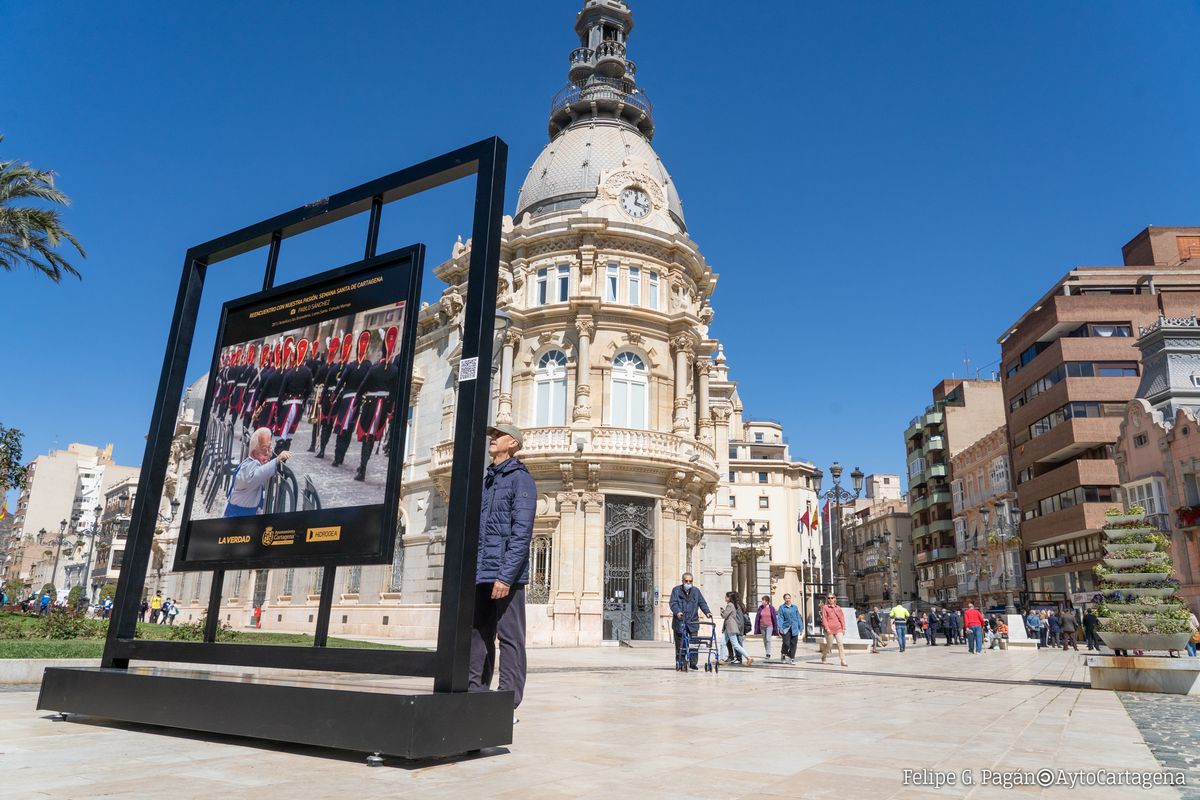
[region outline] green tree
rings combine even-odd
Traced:
[[[83,591],[82,587],[78,585],[71,588],[67,597],[67,608],[72,610],[76,608],[78,605],[82,596]]]
[[[26,471],[26,467],[22,464],[23,454],[22,440],[24,434],[17,428],[6,428],[0,423],[0,495],[23,484]]]
[[[55,173],[32,168],[27,162],[0,161],[0,267],[10,272],[21,266],[31,267],[57,283],[65,273],[80,278],[80,274],[58,250],[65,243],[71,245],[81,257],[87,254],[73,235],[64,228],[57,208],[45,206],[68,206],[71,200],[54,185]]]

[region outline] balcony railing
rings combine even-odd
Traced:
[[[592,76],[582,83],[571,83],[561,89],[554,97],[552,101],[551,115],[565,108],[584,102],[609,100],[631,105],[639,109],[649,116],[653,114],[653,106],[646,93],[631,80],[598,76]]]
[[[710,445],[672,434],[640,429],[603,427],[594,429],[591,444],[584,452],[637,457],[689,460],[693,454],[698,454],[710,464],[715,461],[715,452]],[[571,429],[566,427],[527,428],[521,453],[522,457],[544,454],[567,454],[576,452]],[[433,450],[431,467],[435,470],[449,466],[453,459],[454,441],[438,444]]]
[[[626,47],[623,43],[615,41],[605,41],[600,43],[596,49],[595,53],[597,61],[611,58],[620,59],[624,59],[626,55]]]
[[[569,59],[569,63],[573,65],[592,62],[594,51],[589,48],[578,48],[571,52]]]

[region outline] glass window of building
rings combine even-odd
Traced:
[[[618,299],[619,266],[614,263],[607,265],[605,285],[605,301],[615,303]]]
[[[764,509],[769,508],[769,497],[765,496],[759,496],[759,508]]]
[[[630,305],[636,306],[641,305],[641,279],[640,268],[636,267],[630,267],[628,273],[628,301]]]
[[[611,393],[612,401],[612,424],[617,427],[637,428],[643,429],[647,426],[648,410],[648,376],[645,364],[639,356],[630,352],[621,352],[614,359],[613,364]]]
[[[545,305],[548,301],[548,269],[542,268],[537,271],[536,290],[536,303],[539,305]]]
[[[648,296],[647,307],[653,310],[657,310],[659,306],[659,273],[652,271],[648,273]]]
[[[570,292],[570,267],[567,265],[559,265],[557,269],[557,297],[556,302],[567,302]]]
[[[561,426],[565,424],[567,389],[567,358],[561,351],[549,351],[541,357],[534,375],[535,391],[535,426],[541,427],[550,426]]]
[[[768,481],[768,472],[758,472],[758,483],[762,484],[766,484]]]

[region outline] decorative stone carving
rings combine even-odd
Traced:
[[[456,288],[449,288],[443,295],[439,301],[439,305],[441,312],[449,322],[454,320],[463,309],[465,305],[462,297]]]
[[[691,354],[695,347],[695,340],[693,334],[678,334],[670,339],[670,343],[672,350],[677,352],[682,351]]]
[[[720,424],[727,423],[732,414],[731,409],[724,406],[716,406],[711,409],[712,417]]]
[[[519,347],[522,340],[522,335],[520,332],[513,329],[508,329],[504,335],[503,344],[509,346],[516,348]]]
[[[580,496],[585,506],[585,511],[594,512],[602,510],[604,506],[604,494],[597,492],[584,492]]]
[[[579,335],[590,338],[594,336],[595,328],[594,322],[590,319],[585,319],[581,318],[576,320],[575,327]]]
[[[588,478],[587,476],[588,486],[588,491],[595,492],[599,491],[600,474],[601,468],[599,463],[592,462],[587,465]]]
[[[545,331],[538,335],[538,342],[540,346],[545,345],[555,340],[558,332],[552,331]]]
[[[572,462],[567,461],[560,462],[561,483],[564,491],[574,491],[574,475]]]
[[[642,335],[636,332],[630,331],[625,334],[624,338],[627,343],[634,345],[641,345],[644,341]]]
[[[602,199],[617,200],[625,189],[631,185],[636,185],[643,189],[649,197],[656,212],[666,207],[666,195],[661,185],[651,174],[649,164],[640,159],[628,158],[623,161],[622,168],[612,171],[598,188],[597,197]]]

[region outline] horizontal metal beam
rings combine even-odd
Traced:
[[[109,644],[113,657],[130,660],[179,662],[212,665],[219,664],[256,667],[389,675],[434,676],[436,652],[432,651],[315,647],[307,646],[260,645],[129,639],[119,639]]]

